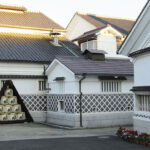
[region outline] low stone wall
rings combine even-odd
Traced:
[[[133,112],[104,112],[102,113],[93,113],[83,114],[83,122],[82,120],[83,127],[87,128],[104,127],[119,126],[128,125],[132,125],[133,123],[133,118],[132,120]],[[80,115],[78,114],[69,114],[65,113],[53,112],[48,111],[47,114],[47,122],[53,124],[61,125],[66,126],[76,127],[80,127]]]
[[[134,126],[134,130],[138,130],[136,131],[141,132],[149,133],[150,135],[150,112],[135,111],[134,113],[133,122]]]

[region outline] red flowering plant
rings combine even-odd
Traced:
[[[150,142],[150,135],[146,133],[141,133],[140,135],[139,133],[138,139],[140,144],[149,144]]]
[[[135,142],[138,138],[138,132],[133,130],[126,130],[127,135],[126,140],[128,140],[130,142]]]
[[[124,140],[130,142],[144,145],[149,146],[150,146],[150,134],[144,133],[138,134],[138,132],[133,130],[128,130],[122,127],[120,127],[117,131],[117,135],[123,139]]]
[[[124,128],[120,126],[119,130],[118,128],[116,135],[117,133],[117,136],[122,137],[125,132],[125,128]]]

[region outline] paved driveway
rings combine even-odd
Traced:
[[[139,145],[128,143],[125,142],[115,136],[101,136],[97,137],[90,137],[66,138],[48,139],[30,140],[11,141],[6,141],[0,142],[0,148],[3,150],[149,150],[150,148]]]
[[[79,130],[81,129],[76,130],[72,130],[56,128],[41,124],[31,123],[25,123],[21,124],[10,124],[0,125],[0,141],[16,140],[33,139],[37,139],[52,138],[56,138],[73,137],[86,137],[91,136],[108,135],[115,135],[115,133],[117,129],[116,127],[114,128],[108,128],[90,129],[85,129]]]

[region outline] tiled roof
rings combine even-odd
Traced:
[[[130,90],[133,91],[137,92],[135,91],[139,92],[137,91],[141,92],[139,91],[143,91],[147,92],[145,91],[150,91],[150,86],[135,86]]]
[[[102,29],[106,27],[106,26],[103,27],[94,29],[84,33],[80,36],[72,40],[72,41],[76,41],[81,39],[86,38],[90,36],[91,38],[91,36],[95,36],[96,32],[97,33]]]
[[[128,33],[131,29],[135,22],[134,20],[124,19],[116,18],[106,17],[100,16],[89,14],[82,14],[78,13],[78,15],[87,21],[92,24],[97,28],[100,28],[105,26],[109,24],[110,25],[122,33],[126,35],[128,34]]]
[[[92,60],[81,57],[77,57],[65,56],[63,57],[56,57],[59,61],[67,67],[73,72],[76,74],[81,74],[85,73],[91,75],[98,75],[109,76],[114,75],[125,76],[127,75],[132,76],[133,74],[133,65],[129,60],[119,59],[107,59],[104,61],[92,61]]]
[[[0,10],[0,26],[14,26],[22,28],[30,28],[47,29],[53,29],[51,28],[58,29],[65,29],[59,25],[55,22],[40,12],[33,12],[24,10],[21,7],[22,11],[20,9],[20,12],[18,7],[18,10],[16,12],[12,11],[7,10],[7,9],[3,11],[3,10]],[[0,9],[1,9],[1,5],[0,4]],[[11,10],[11,8],[9,9]]]
[[[36,35],[31,34],[27,34],[11,33],[0,33],[0,61],[16,61],[43,62],[49,63],[50,62],[58,55],[65,56],[74,56],[74,54],[81,56],[79,47],[72,43],[72,42],[62,39],[60,45],[64,45],[62,46],[55,46],[49,41],[53,41],[51,40],[48,34],[34,34]]]

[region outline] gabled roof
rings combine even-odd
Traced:
[[[58,24],[40,12],[35,12],[27,11],[27,9],[23,7],[11,6],[0,5],[0,26],[7,27],[21,28],[28,29],[37,29],[42,30],[59,29],[63,30],[65,29]],[[12,11],[13,10],[15,11]]]
[[[107,29],[105,30],[110,29],[117,33],[117,35],[123,36],[125,34],[121,35],[123,34],[121,32],[117,30],[113,27],[111,25],[107,24],[108,25],[95,29],[91,30],[87,32],[86,32],[80,36],[75,39],[71,40],[73,41],[77,41],[90,38],[96,38],[96,34],[97,34],[104,29]]]
[[[140,37],[143,37],[143,35],[141,34],[145,33],[145,34],[144,38],[145,37],[149,38],[150,37],[145,35],[150,33],[146,31],[147,32],[143,31],[150,28],[148,26],[149,18],[148,20],[150,13],[149,9],[150,3],[150,1],[148,0],[144,7],[143,8],[136,21],[130,32],[122,44],[120,48],[121,49],[118,49],[117,53],[119,53],[127,56],[131,53],[133,53],[133,51],[140,51],[136,49],[140,49],[138,48],[135,49],[133,48],[136,44],[136,47],[140,47],[141,49],[146,48],[142,46],[138,46],[141,44],[145,44],[145,43],[138,42]]]
[[[114,76],[133,76],[133,65],[129,60],[117,59],[107,59],[104,61],[92,61],[92,60],[81,57],[63,56],[61,57],[56,57],[56,59],[64,65],[74,73],[77,75],[84,74],[84,73],[90,75]]]
[[[96,32],[97,33],[102,29],[106,27],[106,26],[99,28],[88,31],[84,33],[78,37],[72,40],[73,41],[78,41],[78,40],[90,37],[94,36],[92,37],[96,36]]]
[[[77,13],[77,14],[88,22],[92,24],[97,28],[100,28],[106,26],[108,24],[110,25],[122,33],[126,35],[128,34],[128,33],[131,29],[135,22],[135,20],[127,19],[115,18],[109,17],[99,16],[91,14],[83,14]]]
[[[52,40],[48,34],[31,34],[11,33],[0,33],[0,61],[14,61],[27,62],[50,63],[57,55],[66,56],[76,56],[74,55],[80,56],[80,48],[71,42],[63,38],[60,39],[59,44],[62,46],[56,46],[51,43]]]

